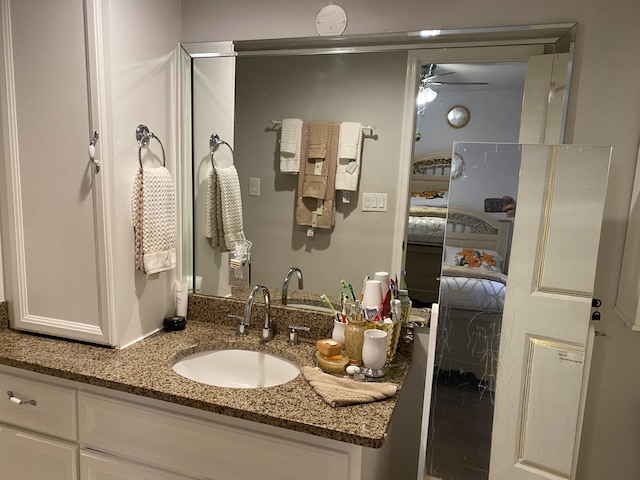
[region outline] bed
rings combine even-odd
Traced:
[[[451,168],[451,152],[435,152],[417,157],[413,162],[410,189],[411,193],[407,229],[406,256],[406,278],[410,296],[415,306],[428,306],[437,301],[439,286],[438,278],[441,271],[444,238],[445,234],[449,184]]]
[[[410,297],[417,306],[439,302],[440,312],[436,346],[436,363],[439,372],[460,374],[479,387],[491,391],[495,388],[495,375],[502,315],[506,291],[512,223],[509,219],[497,220],[480,210],[448,205],[450,178],[460,175],[461,171],[455,172],[450,152],[436,152],[414,159],[411,181],[411,197],[407,227],[406,276]]]
[[[510,238],[513,223],[509,220],[496,220],[480,211],[459,207],[450,207],[447,222],[446,247],[444,247],[439,304],[478,310],[503,311],[508,270]]]
[[[494,388],[501,323],[507,285],[510,241],[513,223],[509,220],[496,220],[480,211],[451,206],[448,213],[447,231],[444,249],[439,298],[440,310],[436,355],[439,371],[464,373],[469,380],[491,392]]]

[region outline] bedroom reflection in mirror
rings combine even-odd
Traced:
[[[440,309],[436,345],[433,393],[427,452],[427,472],[430,476],[444,480],[460,478],[460,471],[474,471],[478,479],[488,478],[494,398],[500,330],[508,276],[511,238],[514,224],[520,165],[520,146],[510,144],[454,143],[454,153],[465,159],[465,174],[451,179],[447,192],[447,212],[442,255],[442,267],[439,277],[439,299]]]

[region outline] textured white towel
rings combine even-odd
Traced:
[[[222,200],[220,194],[220,190],[217,177],[214,168],[212,168],[208,180],[206,211],[206,236],[210,239],[212,247],[219,247],[220,252],[225,252],[229,251],[224,240],[224,229],[222,217]]]
[[[176,200],[174,184],[169,171],[164,167],[149,167],[145,166],[142,171],[138,171],[134,182],[132,200],[132,210],[135,244],[135,263],[136,269],[148,274],[157,273],[175,268],[176,262]]]
[[[303,123],[301,119],[292,118],[282,119],[280,142],[280,169],[282,173],[298,173],[300,164],[301,135]]]
[[[362,124],[355,122],[341,122],[340,129],[338,151],[338,158],[336,174],[336,190],[351,191],[357,191],[358,181],[360,170],[362,143]]]
[[[377,383],[360,382],[345,378],[336,377],[322,372],[320,368],[307,366],[302,369],[303,375],[307,381],[313,388],[330,406],[335,407],[366,403],[384,400],[392,397],[396,394],[398,389],[396,385],[388,382]]]
[[[224,234],[224,240],[227,248],[232,249],[236,242],[242,242],[244,245],[245,237],[243,227],[243,220],[241,196],[240,184],[235,166],[226,167],[215,167],[216,176],[218,180],[218,184],[222,222]]]

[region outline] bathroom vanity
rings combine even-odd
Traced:
[[[222,307],[214,316],[222,322],[190,320],[185,331],[159,332],[122,351],[17,332],[3,326],[0,330],[0,389],[6,397],[0,404],[0,452],[3,468],[19,478],[42,478],[67,480],[212,478],[219,479],[388,479],[390,447],[386,437],[397,397],[387,401],[332,409],[317,395],[301,375],[287,383],[270,388],[234,389],[210,386],[191,381],[172,371],[174,360],[199,349],[228,348],[264,349],[302,365],[313,365],[314,341],[304,340],[291,347],[282,333],[265,345],[259,343],[255,328],[248,338],[238,339]],[[388,379],[401,386],[407,372]],[[229,313],[242,303],[227,300]],[[47,462],[32,462],[37,452],[37,456],[47,455]],[[312,335],[322,323],[315,322]]]

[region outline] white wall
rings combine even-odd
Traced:
[[[114,256],[114,283],[116,290],[116,317],[119,346],[124,346],[162,327],[162,319],[175,313],[174,290],[175,275],[173,271],[150,276],[135,271],[133,257],[133,231],[131,217],[131,194],[134,176],[139,168],[137,143],[135,133],[138,124],[144,124],[162,140],[166,155],[167,167],[175,178],[177,159],[177,68],[176,48],[180,37],[180,5],[178,0],[141,0],[134,2],[123,0],[111,0],[103,5],[108,18],[105,34],[108,38],[107,62],[109,66],[106,82],[111,94],[110,124],[112,129],[109,138],[101,139],[110,142],[112,175],[110,179],[112,222],[111,242]],[[153,139],[149,146],[150,151],[160,156],[160,147]]]
[[[221,253],[218,248],[212,248],[209,240],[206,236],[206,209],[208,181],[212,169],[209,139],[214,132],[223,140],[234,146],[234,124],[228,120],[234,117],[234,97],[235,57],[218,57],[214,58],[197,58],[193,60],[193,137],[195,165],[194,166],[194,199],[193,222],[195,274],[202,277],[201,294],[226,296],[231,293],[228,278],[228,253]],[[216,160],[222,162],[233,162],[230,151],[224,146],[218,149],[215,154]],[[246,181],[242,187],[246,188],[248,184]]]
[[[345,34],[549,23],[573,21],[579,23],[565,138],[566,143],[608,145],[614,146],[609,191],[606,199],[604,232],[602,236],[595,289],[595,295],[603,301],[602,316],[598,329],[607,335],[596,339],[577,476],[582,480],[599,480],[605,478],[638,478],[640,474],[640,458],[637,454],[637,434],[640,423],[640,411],[637,407],[640,396],[640,382],[635,381],[636,368],[640,363],[640,334],[630,331],[613,312],[635,168],[640,122],[640,64],[637,60],[640,37],[637,21],[640,16],[640,2],[615,0],[605,3],[595,0],[542,0],[538,2],[523,0],[460,0],[454,3],[428,3],[418,0],[407,0],[401,3],[384,0],[352,0],[342,3],[349,17]],[[201,0],[182,0],[183,41],[229,40],[305,36],[315,36],[315,15],[328,1],[272,0],[268,2],[232,2]]]
[[[3,272],[2,255],[1,256],[2,250],[2,242],[0,237],[0,302],[5,300],[4,285],[4,279],[3,281],[4,276]]]

